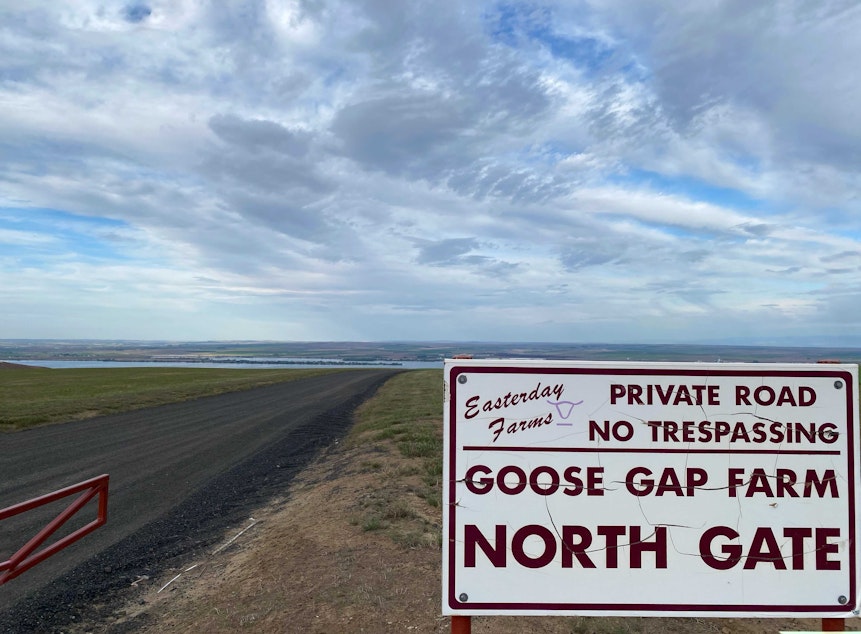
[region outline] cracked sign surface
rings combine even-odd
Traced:
[[[443,614],[535,614],[854,617],[859,609],[858,570],[858,367],[854,365],[621,363],[533,361],[448,360],[445,367]]]

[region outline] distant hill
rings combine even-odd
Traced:
[[[0,370],[26,369],[45,369],[38,366],[27,365],[0,361]]]

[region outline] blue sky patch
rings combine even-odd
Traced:
[[[129,227],[126,223],[106,218],[83,216],[57,210],[37,208],[0,208],[0,241],[4,255],[13,257],[25,262],[36,262],[62,257],[66,259],[129,260],[129,254],[123,250],[127,248],[117,233]]]
[[[751,196],[740,190],[716,186],[692,177],[682,176],[668,176],[655,172],[645,170],[631,169],[622,174],[614,176],[611,180],[615,183],[622,185],[633,184],[640,186],[645,185],[657,193],[679,196],[690,199],[739,210],[758,211],[768,211],[765,202]]]
[[[493,38],[514,48],[522,46],[524,40],[538,43],[549,51],[554,57],[568,60],[579,68],[589,71],[598,71],[609,60],[614,50],[596,37],[565,35],[557,32],[552,27],[552,15],[548,10],[532,5],[508,4],[500,4],[496,13],[488,16],[490,24],[490,32]]]
[[[152,9],[145,4],[139,3],[126,6],[124,12],[124,16],[127,21],[133,23],[140,23],[147,19],[152,14]]]

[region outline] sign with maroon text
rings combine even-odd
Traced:
[[[858,372],[857,365],[624,363],[487,360],[446,360],[445,368],[443,614],[746,616],[854,617],[861,608],[859,589],[858,506],[859,483]]]

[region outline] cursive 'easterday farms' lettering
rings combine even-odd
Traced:
[[[471,396],[465,403],[466,407],[465,418],[472,419],[481,412],[489,413],[522,403],[541,400],[554,396],[557,401],[561,400],[565,387],[561,384],[543,386],[540,381],[530,392],[509,392],[502,396],[483,400],[480,395]]]
[[[507,434],[513,434],[519,431],[524,431],[539,428],[545,425],[551,425],[553,422],[552,413],[548,413],[547,415],[519,421],[510,421],[506,427],[506,419],[501,417],[492,421],[487,427],[494,433],[493,442],[497,441],[504,428]]]

